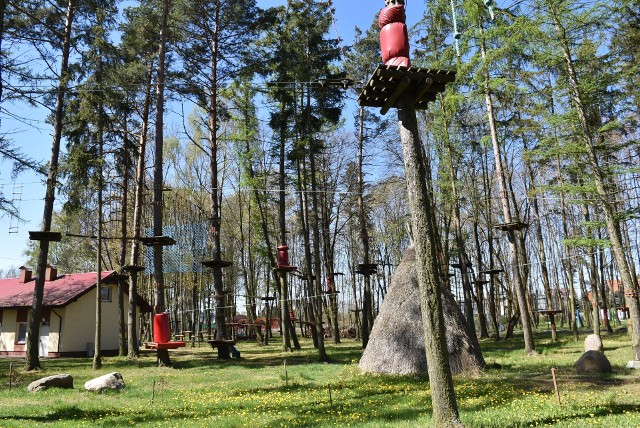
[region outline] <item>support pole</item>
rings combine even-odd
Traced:
[[[423,147],[418,134],[418,127],[415,109],[415,101],[409,92],[405,92],[398,100],[398,110],[399,130],[402,144],[405,174],[416,252],[416,269],[419,287],[428,366],[428,371],[432,400],[434,426],[443,427],[455,427],[464,426],[460,422],[451,372],[448,359],[448,352],[446,342],[441,290],[442,286],[437,262],[436,245],[435,214],[426,180],[429,175],[423,153]]]

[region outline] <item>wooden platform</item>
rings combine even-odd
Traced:
[[[461,269],[461,266],[463,266],[459,263],[454,263],[450,264],[450,266],[455,269]],[[466,268],[472,268],[472,264],[470,261],[466,263]]]
[[[562,313],[562,310],[548,309],[544,309],[546,310],[540,310],[538,311],[541,315],[554,316],[554,315]]]
[[[174,349],[186,346],[186,342],[182,341],[174,341],[172,342],[159,343],[157,342],[146,342],[145,344],[145,348],[148,349]]]
[[[481,274],[495,275],[503,272],[503,270],[501,269],[489,269],[478,272]]]
[[[29,239],[33,241],[42,241],[57,242],[61,241],[62,236],[60,232],[44,231],[28,231]]]
[[[504,231],[510,231],[521,230],[526,228],[530,225],[528,223],[520,222],[512,222],[510,223],[506,223],[493,225],[492,227],[499,230]]]
[[[363,107],[380,107],[383,115],[391,108],[396,107],[396,103],[402,94],[408,91],[414,95],[415,109],[426,109],[429,102],[435,101],[437,93],[444,92],[446,83],[455,82],[456,72],[452,70],[444,70],[415,67],[409,67],[385,65],[379,65],[359,95],[358,100],[359,105]]]
[[[106,284],[118,284],[120,280],[122,280],[126,281],[129,279],[129,275],[113,273],[106,277],[101,280],[101,283]]]
[[[224,268],[230,267],[234,264],[230,261],[216,260],[210,260],[206,261],[202,261],[201,264],[206,267],[211,268],[215,268],[217,267]]]
[[[141,242],[146,246],[153,246],[157,245],[164,246],[168,246],[175,245],[176,243],[175,239],[167,236],[152,236],[150,237],[140,237],[139,240]]]
[[[377,273],[377,267],[378,265],[374,263],[370,263],[368,264],[358,264],[357,268],[355,271],[356,273],[364,275],[372,275]]]
[[[124,265],[126,266],[122,266],[122,270],[128,272],[140,272],[145,270],[145,268],[144,266],[136,265]]]
[[[236,341],[232,340],[207,340],[206,342],[210,344],[212,348],[216,349],[219,347],[232,345],[236,345]]]

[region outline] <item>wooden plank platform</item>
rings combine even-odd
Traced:
[[[372,275],[377,273],[377,267],[378,265],[374,263],[370,263],[366,264],[362,263],[364,264],[358,264],[356,269],[355,272],[359,274],[366,275]]]
[[[524,222],[513,222],[509,223],[506,223],[493,225],[492,227],[499,230],[504,231],[510,231],[521,230],[526,228],[530,225],[529,224]]]
[[[457,269],[461,269],[461,266],[463,266],[459,263],[454,263],[450,264],[451,267]],[[469,268],[471,268],[473,266],[471,262],[470,261],[466,263],[466,267]]]
[[[28,231],[29,239],[33,241],[42,241],[57,242],[61,241],[62,236],[60,232],[44,231]]]
[[[104,284],[118,284],[120,280],[128,281],[129,277],[128,275],[122,274],[112,273],[100,281]]]
[[[396,107],[396,102],[404,92],[408,91],[414,95],[415,109],[426,109],[429,102],[435,101],[437,93],[444,92],[446,83],[455,82],[456,71],[415,67],[409,67],[386,65],[379,65],[359,95],[358,100],[359,105],[365,107],[381,107],[381,114],[385,114],[391,108]]]
[[[175,245],[176,243],[175,239],[167,236],[153,236],[149,237],[140,237],[139,240],[141,242],[146,246],[156,246],[154,245],[168,246]]]
[[[556,314],[562,313],[562,310],[550,309],[544,309],[546,310],[541,310],[537,311],[542,315],[545,315],[552,316]]]
[[[210,344],[212,348],[217,348],[223,346],[235,345],[236,344],[236,340],[206,340],[206,342]]]
[[[501,269],[489,269],[478,272],[481,274],[495,275],[503,272],[503,270]]]
[[[186,346],[186,342],[182,341],[174,341],[172,342],[159,343],[157,342],[146,342],[145,344],[145,348],[148,349],[174,349]]]
[[[218,267],[223,268],[231,267],[234,263],[230,261],[216,260],[209,260],[207,261],[202,261],[201,264],[206,267],[210,268],[214,268]]]
[[[134,265],[124,265],[126,266],[122,266],[122,270],[128,272],[140,272],[145,270],[145,268],[144,266]]]

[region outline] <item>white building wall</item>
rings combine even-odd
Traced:
[[[49,331],[48,352],[53,354],[62,353],[85,353],[87,349],[87,344],[93,344],[95,336],[95,305],[96,301],[95,288],[64,308],[55,308],[51,310]],[[102,301],[101,350],[110,351],[118,350],[119,344],[117,285],[107,285],[111,290],[111,301]],[[3,309],[3,315],[0,327],[0,352],[22,351],[26,346],[22,345],[18,350],[15,346],[17,310]],[[126,315],[129,306],[127,297],[124,301],[124,310]],[[95,348],[91,345],[90,350]],[[127,319],[125,315],[125,324]]]
[[[94,289],[73,303],[67,306],[64,315],[61,335],[60,352],[80,352],[93,351],[94,346],[89,344],[93,344],[95,339],[95,309],[96,297]],[[111,302],[102,301],[101,308],[101,350],[118,350],[119,340],[117,292],[117,285],[104,285],[111,289]],[[128,300],[124,299],[125,314],[128,310]]]
[[[2,325],[0,328],[0,352],[12,352],[14,349],[16,330],[16,322],[17,312],[16,310],[4,309],[3,312]]]

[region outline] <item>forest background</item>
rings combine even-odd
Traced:
[[[622,239],[624,255],[635,279],[640,261],[638,219],[638,6],[632,2],[569,1],[457,2],[409,2],[409,15],[420,20],[411,30],[414,64],[457,70],[457,82],[420,116],[423,137],[433,176],[429,177],[435,203],[444,263],[474,266],[472,272],[451,272],[457,300],[479,307],[498,303],[505,318],[516,313],[514,279],[523,278],[530,311],[562,307],[567,318],[575,317],[575,309],[626,307],[606,224],[608,206],[612,207]],[[226,68],[218,81],[220,150],[224,250],[240,268],[250,267],[250,278],[235,270],[226,282],[269,287],[268,247],[261,240],[255,203],[272,201],[275,179],[274,143],[286,144],[288,155],[288,215],[292,263],[303,265],[302,236],[296,228],[298,195],[309,193],[299,159],[306,140],[318,143],[319,171],[323,241],[313,243],[333,257],[332,273],[346,272],[345,284],[356,284],[355,267],[362,262],[362,229],[358,222],[357,143],[365,144],[367,175],[364,196],[373,258],[381,269],[375,285],[375,303],[382,301],[391,274],[409,240],[401,157],[394,121],[354,107],[357,90],[378,63],[377,29],[368,26],[381,4],[289,1],[264,28],[251,28],[252,21],[231,18]],[[100,105],[114,127],[107,131],[108,146],[104,160],[106,205],[102,213],[114,234],[122,220],[123,159],[119,144],[133,144],[137,122],[145,87],[144,73],[127,67],[155,49],[157,5],[147,1],[127,15],[99,2],[82,9],[71,60],[70,93],[63,132],[65,146],[56,224],[66,234],[80,237],[53,246],[49,261],[65,272],[95,269],[95,240],[84,238],[96,234],[96,118],[84,108]],[[196,225],[207,223],[207,155],[199,144],[207,124],[203,113],[191,108],[207,91],[191,61],[197,59],[197,16],[181,15],[177,6],[169,42],[169,109],[175,117],[166,131],[166,222],[181,241],[167,271],[180,272],[199,260],[185,260],[184,254],[206,256],[194,250],[196,240],[209,238]],[[47,147],[47,129],[38,107],[51,106],[59,44],[55,31],[37,36],[20,27],[20,5],[8,2],[14,21],[3,22],[3,83],[2,116],[3,150],[19,160],[17,170],[38,169]],[[38,213],[39,189],[14,188],[7,161],[2,173],[3,218],[10,232],[29,229],[17,219],[24,213]],[[5,241],[1,256],[5,266],[23,264],[17,253],[21,245]],[[278,102],[287,99],[291,133],[278,133]],[[507,266],[514,261],[502,231],[517,226],[516,273]],[[337,40],[355,16],[362,17],[362,32],[355,32],[351,44]],[[64,5],[44,2],[51,10],[49,28],[61,28]],[[103,66],[122,65],[107,85],[95,86]],[[104,267],[118,269],[118,249],[107,242]],[[305,52],[299,38],[315,31],[322,36]],[[494,268],[504,272],[496,284],[479,274]],[[254,54],[252,76],[243,71],[245,55]],[[290,30],[293,43],[282,52],[284,30]],[[36,183],[36,176],[18,175],[15,182]],[[331,9],[351,17],[333,23]],[[275,238],[275,203],[269,217]],[[498,169],[503,170],[506,188],[500,189]],[[503,323],[492,308],[493,328]],[[505,203],[511,208],[510,219],[502,218]],[[32,246],[24,258],[34,266]],[[489,328],[489,320],[479,319],[481,330]],[[243,6],[271,6],[244,0]],[[34,110],[19,110],[27,102]]]

